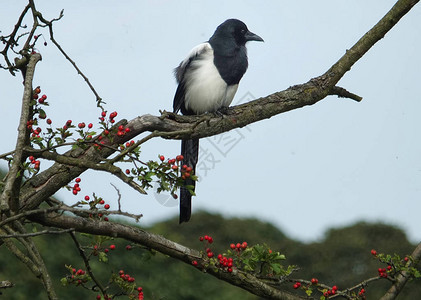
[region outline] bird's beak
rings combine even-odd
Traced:
[[[264,42],[264,41],[261,37],[256,34],[253,33],[249,31],[245,34],[246,41],[259,41]]]

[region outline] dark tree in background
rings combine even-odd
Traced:
[[[417,265],[421,256],[421,245],[413,247],[399,230],[380,225],[367,231],[364,223],[346,229],[330,231],[322,244],[304,245],[289,239],[269,225],[253,220],[225,220],[218,216],[201,215],[200,222],[176,231],[167,229],[172,226],[165,222],[147,230],[121,220],[121,215],[138,221],[142,216],[121,210],[120,203],[125,200],[118,198],[119,208],[113,211],[99,193],[71,205],[63,203],[54,197],[57,191],[65,187],[75,194],[80,192],[83,181],[79,176],[87,170],[96,170],[110,173],[143,195],[157,183],[157,192],[166,191],[175,197],[184,180],[192,175],[187,166],[181,165],[182,157],[166,158],[159,154],[156,161],[143,161],[139,147],[155,137],[170,139],[190,139],[211,136],[250,124],[301,107],[314,104],[331,94],[361,102],[362,98],[336,85],[345,73],[419,1],[399,0],[387,14],[331,67],[325,73],[306,82],[229,109],[224,118],[211,114],[196,116],[181,116],[163,111],[161,116],[143,115],[130,120],[118,120],[118,111],[108,112],[103,101],[88,79],[55,39],[53,27],[63,16],[63,11],[56,19],[46,20],[31,0],[23,10],[10,34],[0,36],[3,46],[1,68],[12,75],[23,76],[23,96],[15,149],[0,156],[8,162],[9,168],[0,185],[0,241],[1,251],[7,250],[7,258],[16,257],[33,276],[40,279],[49,299],[59,299],[55,282],[59,281],[70,289],[88,289],[96,299],[108,299],[123,296],[133,299],[143,299],[144,294],[159,298],[161,288],[152,284],[158,280],[138,282],[125,268],[135,257],[140,268],[147,266],[140,274],[157,277],[162,272],[171,272],[180,277],[177,281],[165,280],[165,284],[186,299],[204,296],[177,291],[181,284],[191,279],[187,272],[201,270],[203,275],[189,284],[207,286],[201,278],[213,276],[211,285],[216,291],[219,281],[225,281],[262,298],[277,299],[328,298],[365,299],[371,286],[377,286],[376,297],[383,295],[381,299],[394,299],[404,288],[407,282],[420,276]],[[99,123],[75,124],[69,119],[62,127],[54,128],[48,112],[48,97],[33,79],[42,57],[37,48],[45,42],[38,32],[42,28],[48,28],[50,40],[85,80],[94,94],[99,112]],[[63,277],[50,271],[51,257],[56,257],[62,244],[68,260]],[[120,260],[122,268],[110,262],[111,254],[122,248],[126,249]],[[0,277],[0,287],[11,296],[14,282]],[[343,270],[340,274],[326,273],[326,265],[329,260]],[[364,255],[361,251],[365,240],[379,247]],[[154,265],[146,259],[157,252],[167,255]],[[367,277],[367,271],[374,260],[379,266],[376,276]],[[379,237],[386,237],[398,242],[396,248],[388,248]],[[75,267],[71,261],[79,256],[85,267]],[[32,16],[32,26],[24,26],[23,19],[28,15]],[[354,264],[348,275],[349,261],[343,257],[354,258]],[[257,237],[245,232],[245,228],[255,228]],[[49,167],[43,168],[45,160],[54,163]],[[192,243],[190,238],[201,236],[198,242]],[[285,255],[277,251],[280,247],[289,259],[285,264]],[[216,236],[226,247],[216,245]],[[194,250],[200,242],[204,251]],[[230,228],[230,234],[224,234],[224,228]],[[357,282],[351,274],[361,276]],[[340,247],[330,241],[341,241]],[[135,141],[137,136],[150,133]],[[229,298],[229,289],[223,296]]]

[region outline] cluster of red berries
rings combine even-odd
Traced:
[[[85,122],[82,122],[78,124],[78,128],[80,129],[84,129],[86,126]],[[92,139],[92,135],[91,134],[87,134],[85,138],[87,139],[85,140],[90,140]],[[93,124],[91,123],[90,123],[87,125],[88,129],[92,129],[93,128]]]
[[[38,100],[38,103],[41,104],[45,104],[45,99],[46,101],[47,97],[45,94],[40,97],[39,96],[40,92],[41,94],[41,90],[39,86],[36,88],[35,89],[33,93],[33,98],[34,100]]]
[[[120,270],[119,272],[119,276],[122,280],[123,278],[123,281],[126,281],[131,283],[135,281],[135,278],[130,276],[129,274],[125,274],[123,270]]]
[[[73,194],[76,195],[81,191],[80,184],[78,184],[82,181],[81,180],[79,177],[75,179],[75,183],[76,182],[73,187]]]
[[[97,256],[98,255],[100,250],[101,250],[101,247],[97,245],[95,245],[93,246],[93,250],[92,254],[95,256]],[[108,247],[110,248],[105,248],[104,251],[106,253],[108,253],[110,249],[111,250],[115,250],[116,248],[117,247],[113,244]]]
[[[110,207],[110,205],[109,204],[105,204],[105,201],[100,197],[95,200],[90,201],[90,198],[87,194],[84,198],[85,201],[89,201],[89,205],[90,203],[91,207],[93,207],[97,204],[104,205],[104,209],[108,210]]]
[[[78,127],[81,129],[85,128],[86,126],[87,125],[83,122],[82,122],[78,124]],[[93,126],[93,124],[91,123],[90,124],[89,122],[88,127],[90,130]]]
[[[297,289],[301,287],[301,282],[296,282],[293,286],[294,289]]]
[[[110,123],[114,124],[113,123],[116,121],[114,120],[117,115],[117,112],[115,111],[111,113],[110,112],[109,119]],[[102,111],[101,113],[101,117],[99,117],[100,121],[103,122],[105,121],[105,116],[106,118],[107,113],[106,111]]]
[[[30,162],[30,163],[34,165],[34,169],[39,170],[40,166],[40,161],[35,159],[34,156],[30,155],[32,156],[29,156],[28,158]]]
[[[132,140],[130,142],[126,142],[124,146],[123,144],[119,146],[120,150],[124,150],[124,149],[132,146],[136,143]]]
[[[235,243],[230,244],[230,247],[232,250],[236,250],[238,252],[242,251],[240,250],[245,250],[246,249],[248,245],[247,242],[242,242],[244,243],[240,243],[234,244]]]
[[[213,238],[210,236],[206,235],[203,237],[199,237],[199,241],[204,242],[202,241],[206,241],[210,244],[214,243],[213,242]],[[214,254],[210,248],[206,248],[206,252],[209,259],[210,258],[214,257]]]
[[[117,136],[121,137],[125,135],[125,134],[130,132],[130,128],[129,127],[125,127],[122,125],[121,124],[118,128]]]
[[[380,277],[386,278],[388,277],[387,272],[392,270],[392,268],[390,265],[387,267],[387,271],[386,268],[378,268],[378,272]]]
[[[227,272],[231,273],[233,270],[233,258],[228,258],[224,256],[221,254],[220,253],[217,257],[219,261],[219,267],[226,270]]]
[[[78,285],[85,283],[88,281],[88,276],[84,270],[80,269],[77,270],[74,268],[71,270],[70,283],[75,283]]]
[[[365,292],[366,292],[364,288],[363,288],[359,291],[358,295],[359,293],[359,296],[364,296]]]
[[[184,160],[184,159],[183,155],[177,155],[176,158],[170,159],[168,159],[168,164],[170,164],[172,169],[175,171],[181,169],[181,177],[184,181],[187,178],[189,178],[193,169],[185,164],[180,167],[178,163]],[[159,158],[162,162],[166,159],[165,158],[163,155],[160,155]]]
[[[328,290],[323,293],[323,296],[327,298],[332,295],[335,295],[337,293],[337,289],[338,289],[336,285],[334,286],[333,286],[331,290]]]

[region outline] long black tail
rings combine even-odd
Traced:
[[[191,140],[182,140],[181,154],[182,154],[184,158],[183,163],[192,168],[194,175],[196,170],[196,165],[198,161],[199,143],[199,139],[193,139]],[[190,220],[191,214],[191,201],[192,195],[188,189],[184,187],[181,187],[180,192],[180,212],[179,223],[186,222]],[[194,190],[195,185],[195,181],[189,178],[185,179],[185,185],[192,185]]]

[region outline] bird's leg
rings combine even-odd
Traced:
[[[218,116],[222,117],[223,119],[224,115],[227,115],[229,110],[229,107],[222,106],[224,107],[221,107],[215,111],[215,115]]]

